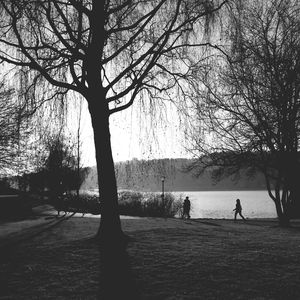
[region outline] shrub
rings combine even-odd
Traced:
[[[161,194],[153,193],[144,193],[133,191],[123,191],[118,194],[119,206],[119,211],[120,215],[138,216],[145,217],[174,217],[178,214],[180,217],[180,212],[182,209],[182,204],[181,197],[175,200],[175,196],[171,193],[166,193],[163,200]],[[98,196],[85,193],[78,196],[75,194],[67,194],[62,196],[59,200],[60,205],[54,207],[59,211],[68,211],[85,213],[100,214],[100,202]]]
[[[170,193],[166,193],[163,200],[160,194],[152,193],[129,192],[127,191],[119,193],[119,213],[125,215],[137,216],[160,217],[173,217],[178,214],[178,212],[181,206],[181,202],[178,200],[176,200],[174,195]]]
[[[142,216],[144,215],[144,203],[143,194],[139,192],[135,192],[125,191],[119,193],[119,212],[121,215]]]
[[[59,202],[61,203],[61,208],[60,210],[68,211],[85,213],[100,214],[100,203],[99,198],[98,196],[84,193],[85,194],[80,194],[79,197],[75,194],[66,194],[62,196]]]
[[[145,209],[147,213],[147,216],[156,217],[174,217],[178,212],[178,210],[181,205],[178,200],[176,200],[174,195],[171,193],[167,193],[165,194],[163,200],[160,194],[156,194],[152,193],[145,203]]]

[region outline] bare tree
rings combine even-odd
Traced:
[[[223,6],[228,1],[160,0],[149,1],[133,0],[102,0],[63,0],[15,1],[1,0],[0,43],[1,48],[0,57],[3,61],[19,67],[26,71],[28,83],[28,91],[32,94],[39,93],[42,87],[44,98],[51,99],[57,96],[63,97],[70,89],[79,93],[87,100],[93,126],[100,195],[102,206],[101,220],[98,236],[109,244],[124,241],[118,210],[117,188],[110,139],[109,118],[112,114],[130,107],[135,100],[147,95],[151,98],[164,93],[176,85],[178,77],[185,77],[184,57],[186,49],[203,43],[202,36],[207,19]],[[198,34],[193,36],[192,43],[188,38],[196,27]],[[51,84],[53,88],[45,88],[47,83]]]
[[[267,189],[270,196],[274,201],[280,225],[288,225],[296,204],[299,210],[299,190],[297,182],[300,172],[299,148],[300,128],[300,22],[299,16],[300,8],[298,1],[285,1],[273,0],[264,2],[258,1],[240,1],[231,12],[231,20],[234,31],[230,35],[230,43],[228,47],[220,48],[214,62],[210,61],[207,67],[201,75],[204,79],[197,98],[194,102],[196,110],[195,114],[201,127],[194,127],[192,135],[193,145],[190,150],[198,157],[189,169],[200,170],[210,168],[216,177],[237,173],[241,169],[247,168],[249,174],[259,169],[265,176]]]

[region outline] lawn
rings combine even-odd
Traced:
[[[0,274],[1,278],[0,299],[178,299],[300,299],[300,223],[294,223],[294,228],[284,229],[278,227],[276,221],[269,220],[249,220],[245,223],[241,222],[234,223],[230,220],[194,220],[184,221],[179,219],[145,218],[122,219],[123,230],[132,238],[126,253],[118,254],[112,253],[113,260],[105,260],[93,237],[100,221],[95,218],[81,217],[73,217],[52,228],[51,230],[15,246],[7,253],[2,253]]]

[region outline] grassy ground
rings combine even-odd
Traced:
[[[129,243],[126,254],[112,262],[103,261],[100,250],[92,238],[97,231],[99,220],[92,218],[78,218],[74,217],[30,240],[24,241],[6,253],[2,253],[0,263],[0,276],[1,280],[0,299],[134,299],[132,294],[129,298],[126,294],[135,291],[140,299],[300,299],[300,224],[295,224],[294,228],[286,229],[278,228],[276,221],[250,220],[246,223],[240,222],[234,223],[229,220],[190,220],[151,218],[122,219],[123,230],[134,240]]]

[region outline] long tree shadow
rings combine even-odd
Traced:
[[[106,247],[99,247],[100,261],[100,280],[99,299],[141,299],[140,293],[138,288],[136,280],[130,265],[130,259],[128,254],[126,250],[122,249]]]
[[[64,239],[59,240],[56,236],[45,235],[45,238],[39,236],[32,240],[24,240],[22,243],[14,244],[14,248],[0,249],[1,254],[0,259],[0,284],[3,288],[0,291],[0,296],[9,299],[58,299],[110,299],[140,299],[139,292],[133,272],[130,265],[130,259],[126,250],[122,250],[111,248],[100,248],[96,240],[92,237],[68,241]]]

